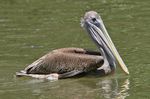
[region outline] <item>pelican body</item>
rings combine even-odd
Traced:
[[[98,47],[99,51],[92,51],[81,48],[72,48],[74,47],[67,48],[63,48],[54,50],[45,55],[34,62],[21,71],[16,73],[17,76],[27,76],[37,78],[42,78],[52,80],[57,79],[66,78],[74,76],[92,71],[97,71],[104,72],[105,75],[109,74],[115,71],[116,66],[117,62],[118,64],[126,74],[129,74],[128,70],[116,49],[111,39],[108,34],[106,29],[100,16],[97,12],[93,11],[89,11],[88,13],[87,11],[81,21],[81,25],[87,32],[93,41],[96,45]]]

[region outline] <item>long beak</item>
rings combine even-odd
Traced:
[[[95,25],[90,22],[87,22],[87,25],[88,23],[90,30],[89,28],[90,32],[89,32],[92,37],[97,44],[105,50],[107,50],[108,54],[111,54],[109,55],[114,56],[110,59],[114,59],[112,58],[115,57],[115,59],[123,71],[127,74],[129,74],[128,68],[126,66],[119,54],[112,41],[101,19],[100,21],[99,19],[100,27],[95,26]]]

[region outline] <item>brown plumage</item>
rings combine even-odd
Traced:
[[[87,72],[91,70],[95,70],[103,64],[103,59],[100,55],[100,53],[92,51],[88,51],[81,48],[63,48],[61,49],[53,50],[53,51],[45,55],[36,61],[34,62],[26,68],[25,69],[26,73],[29,74],[45,74],[56,73],[61,74],[66,73],[71,71],[76,70],[84,72]]]
[[[88,72],[92,70],[96,70],[97,68],[102,66],[103,62],[103,58],[99,52],[86,50],[81,48],[60,48],[62,49],[57,49],[50,52],[37,60],[28,66],[22,71],[19,73],[17,73],[18,76],[22,76],[25,75],[30,76],[27,74],[32,74],[32,77],[35,74],[46,75],[57,73],[59,76],[59,78],[64,78],[73,76],[84,72]],[[38,78],[37,75],[36,77]]]

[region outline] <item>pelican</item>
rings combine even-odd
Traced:
[[[37,78],[51,79],[50,80],[66,78],[74,76],[92,71],[97,71],[104,72],[105,75],[107,75],[114,72],[116,68],[117,63],[127,75],[129,72],[125,64],[116,49],[106,29],[100,16],[97,12],[93,11],[87,11],[81,21],[81,25],[87,32],[93,41],[96,45],[99,51],[92,51],[86,50],[82,48],[72,48],[74,47],[68,48],[62,48],[54,50],[45,55],[26,67],[25,69],[20,71],[16,73],[16,76],[27,76]]]

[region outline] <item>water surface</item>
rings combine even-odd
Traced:
[[[69,99],[138,99],[150,99],[149,91],[150,93],[150,79],[149,75],[150,67],[150,45],[150,35],[149,31],[150,23],[150,0],[92,0],[53,0],[55,1],[47,0],[0,0],[0,69],[0,76],[1,74],[0,83],[0,99]],[[124,60],[128,67],[130,72],[129,76],[125,75],[118,67],[116,73],[116,74],[111,76],[105,77],[99,77],[87,76],[79,78],[75,78],[62,80],[52,82],[48,81],[34,79],[28,78],[18,78],[14,77],[15,72],[20,70],[31,63],[38,58],[52,50],[57,48],[68,47],[79,47],[84,48],[91,49],[95,50],[96,48],[85,32],[80,26],[80,18],[84,15],[85,11],[94,10],[101,14],[108,31],[112,38],[117,48]]]

